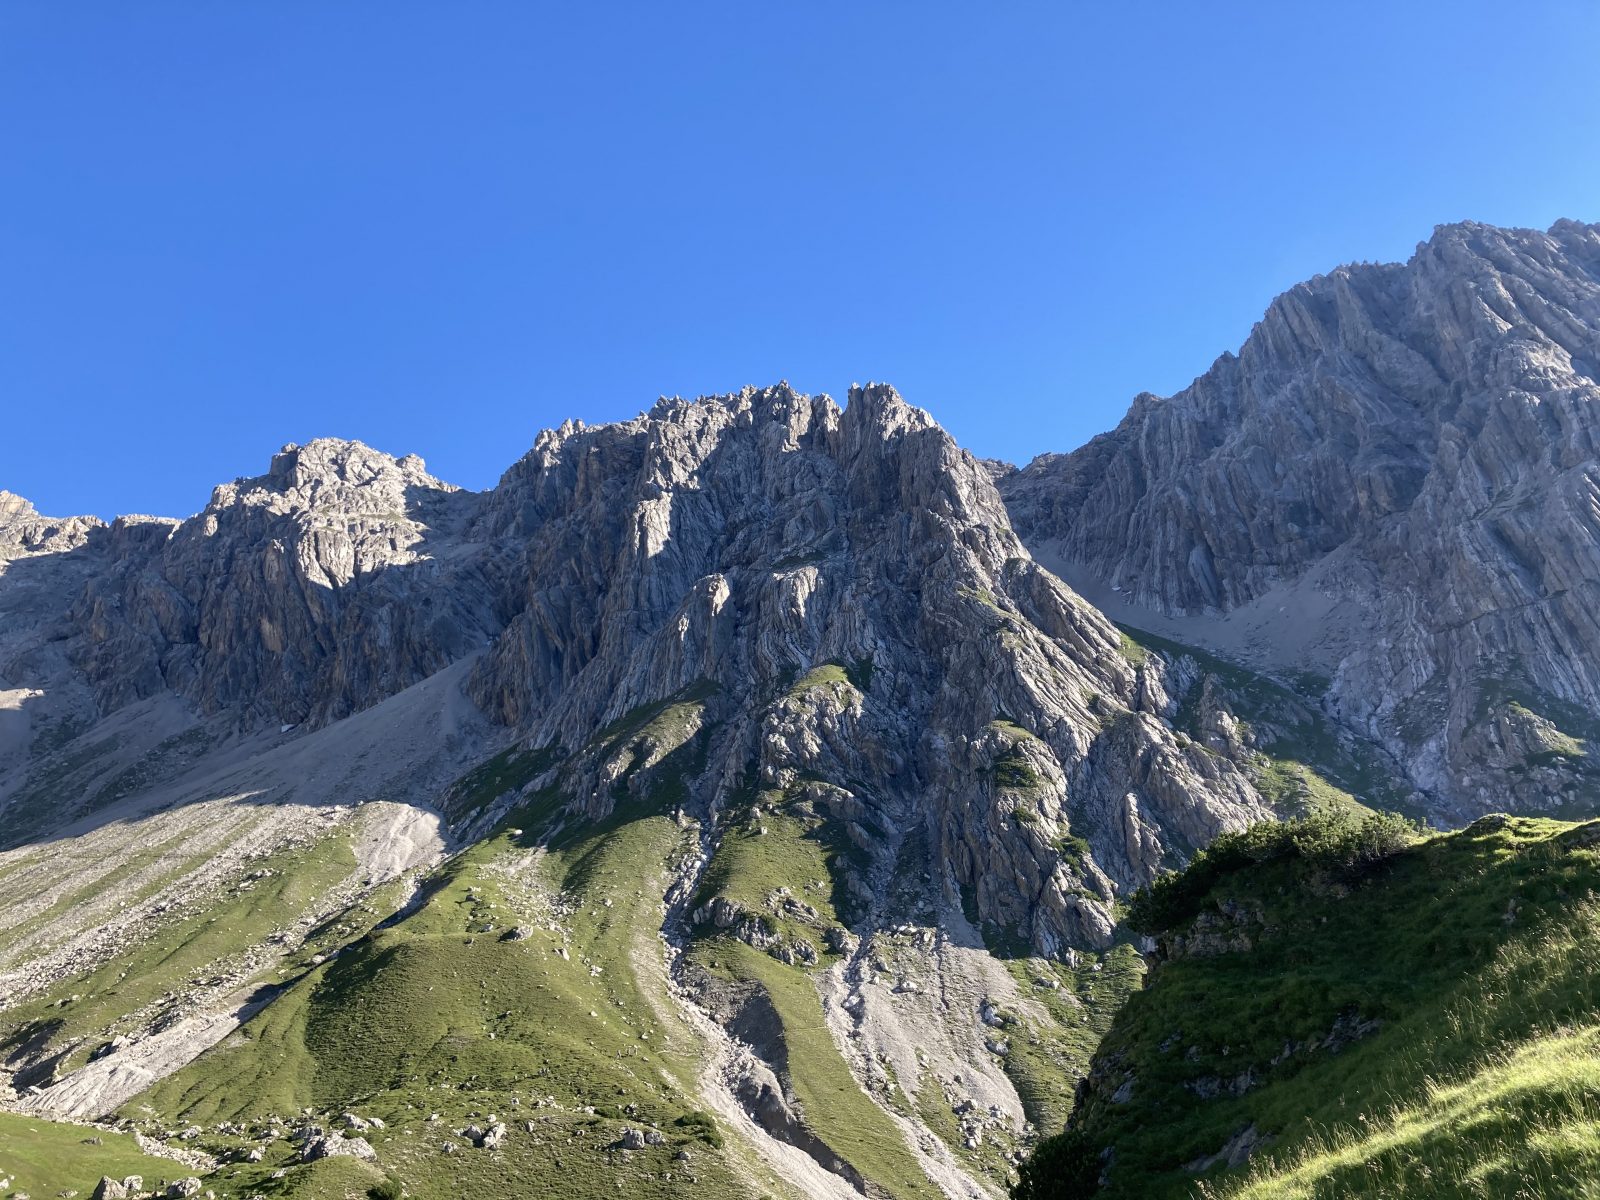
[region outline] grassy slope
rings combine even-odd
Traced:
[[[420,910],[325,964],[226,1043],[151,1091],[128,1112],[207,1125],[348,1108],[385,1119],[387,1130],[366,1135],[412,1196],[512,1196],[559,1185],[568,1196],[740,1195],[742,1190],[726,1157],[710,1144],[718,1135],[676,1123],[693,1111],[692,1085],[703,1047],[663,1002],[658,878],[668,857],[681,851],[682,832],[667,816],[634,808],[538,847],[532,835],[506,831],[471,848],[441,873]],[[493,1112],[513,1126],[503,1150],[441,1152],[460,1128]],[[279,1161],[271,1157],[258,1168],[235,1167],[218,1176],[219,1194],[287,1194],[264,1177]],[[657,1124],[668,1134],[665,1145],[635,1154],[604,1150],[626,1125]],[[531,825],[549,820],[554,805],[513,818]],[[520,925],[532,935],[509,941],[507,931]],[[691,1151],[690,1164],[673,1160],[680,1148]]]
[[[814,980],[804,965],[788,965],[707,925],[698,929],[693,955],[698,964],[720,977],[759,985],[769,998],[781,1024],[781,1037],[788,1051],[787,1079],[809,1128],[866,1178],[895,1197],[938,1196],[938,1190],[927,1180],[894,1121],[863,1092],[829,1033]],[[848,852],[837,830],[805,804],[788,803],[780,792],[758,793],[748,814],[740,814],[719,845],[705,873],[698,903],[722,896],[763,919],[768,929],[790,943],[802,938],[817,948],[820,967],[838,959],[824,948],[822,932],[841,923],[833,901],[838,858]],[[812,671],[805,686],[849,686],[842,668],[832,666]],[[790,899],[815,909],[815,918],[786,910],[776,896],[778,888],[788,888]]]
[[[117,1029],[124,1015],[171,1001],[191,979],[208,977],[316,905],[330,889],[349,877],[357,865],[348,841],[342,834],[324,837],[303,848],[277,852],[250,863],[250,870],[271,872],[260,879],[232,881],[197,910],[175,909],[172,919],[93,970],[68,978],[0,1014],[0,1050],[46,1032],[51,1046],[62,1046],[88,1038],[57,1070],[64,1071],[83,1064],[98,1037]],[[303,952],[307,958],[317,946],[314,938]]]
[[[1004,960],[1022,992],[1041,1003],[1051,1019],[1047,1022],[1029,1021],[1003,1008],[999,1013],[1010,1049],[1002,1066],[1016,1089],[1028,1119],[1041,1131],[1059,1130],[1070,1113],[1076,1089],[1100,1041],[1109,1030],[1126,997],[1137,989],[1144,973],[1142,959],[1132,946],[1122,942],[1101,956],[1083,955],[1077,968],[1038,958]],[[1061,985],[1055,989],[1039,989],[1035,980],[1053,978]]]
[[[831,961],[823,938],[828,929],[838,929],[852,915],[849,897],[840,884],[843,861],[859,855],[837,821],[822,817],[811,803],[792,801],[779,791],[758,791],[745,809],[728,813],[728,825],[702,878],[695,903],[696,909],[720,897],[760,919],[767,931],[791,944],[803,939],[817,951],[821,962]]]
[[[120,1180],[129,1175],[140,1175],[152,1188],[159,1180],[181,1178],[190,1173],[173,1160],[148,1156],[139,1151],[130,1136],[89,1127],[0,1112],[0,1179],[11,1179],[11,1186],[3,1190],[9,1195],[25,1192],[41,1198],[71,1193],[87,1195],[103,1175]]]
[[[1222,875],[1204,898],[1200,911],[1259,914],[1220,923],[1228,937],[1243,932],[1251,948],[1169,961],[1128,1005],[1101,1049],[1106,1081],[1074,1119],[1091,1148],[1115,1147],[1104,1197],[1490,1197],[1593,1196],[1600,1167],[1600,1065],[1595,1018],[1600,986],[1600,850],[1581,844],[1600,829],[1515,818],[1429,838],[1398,854],[1348,890],[1290,858]],[[1247,1126],[1276,1138],[1243,1169],[1210,1168],[1200,1184],[1184,1165],[1214,1153]],[[1380,1028],[1335,1050],[1319,1045],[1342,1022],[1381,1021]],[[1131,1078],[1131,1095],[1116,1103],[1109,1093]],[[1229,1083],[1243,1079],[1242,1095],[1227,1094]],[[1225,1094],[1200,1099],[1220,1081]]]
[[[727,977],[762,985],[782,1023],[782,1035],[788,1054],[786,1075],[807,1126],[835,1152],[884,1193],[899,1200],[922,1196],[934,1200],[942,1194],[923,1173],[899,1126],[865,1094],[833,1040],[823,1014],[821,1000],[808,971],[786,964],[731,938],[719,938],[698,950],[714,971]]]
[[[836,879],[850,853],[848,840],[804,802],[786,801],[780,792],[757,793],[751,813],[739,815],[721,842],[706,871],[698,904],[720,895],[763,918],[769,932],[790,943],[803,936],[820,950],[818,968],[786,964],[706,924],[698,929],[693,958],[719,977],[760,985],[778,1014],[788,1055],[786,1076],[809,1128],[872,1183],[893,1196],[936,1195],[906,1146],[903,1131],[859,1084],[826,1027],[811,970],[830,967],[839,957],[824,950],[820,931],[840,922],[827,881]],[[1010,1044],[1001,1064],[1022,1098],[1028,1117],[1042,1128],[1056,1128],[1066,1119],[1076,1084],[1123,998],[1136,987],[1143,967],[1131,946],[1121,945],[1102,957],[1087,956],[1077,968],[1034,958],[1003,958],[1023,994],[1038,1001],[1044,1019],[1003,1010],[997,1034]],[[988,1140],[975,1150],[966,1147],[956,1119],[930,1082],[900,1111],[923,1120],[962,1162],[1002,1184],[1011,1167]],[[773,901],[778,887],[817,910],[816,917],[797,918]],[[1055,990],[1038,985],[1045,978],[1058,981]]]

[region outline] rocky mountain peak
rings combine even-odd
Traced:
[[[1284,670],[1312,669],[1331,678],[1330,706],[1386,740],[1426,790],[1494,807],[1507,795],[1588,794],[1587,774],[1508,775],[1491,763],[1520,767],[1555,735],[1549,730],[1486,735],[1480,723],[1515,693],[1518,706],[1581,739],[1582,731],[1552,715],[1564,704],[1592,713],[1600,706],[1599,646],[1600,520],[1593,505],[1600,434],[1600,227],[1562,221],[1545,233],[1465,223],[1439,227],[1406,264],[1353,264],[1294,287],[1274,301],[1241,350],[1166,401],[1138,399],[1119,428],[1069,456],[1041,459],[1001,483],[1024,538],[1073,580],[1110,599],[1131,623],[1183,622],[1193,638],[1226,637],[1209,618],[1248,611],[1254,644],[1229,647]],[[1300,610],[1338,615],[1309,635],[1288,636],[1271,614]]]
[[[51,518],[40,514],[29,500],[13,492],[0,490],[0,568],[8,560],[27,555],[58,552],[84,545],[96,531],[104,528],[105,523],[94,517]]]
[[[1059,1126],[1110,1010],[1138,985],[1141,959],[1119,922],[1128,895],[1223,834],[1283,814],[1399,807],[1446,822],[1487,806],[1595,808],[1600,719],[1599,260],[1595,227],[1560,222],[1548,232],[1444,226],[1406,263],[1341,266],[1278,297],[1242,347],[1171,398],[1140,395],[1115,431],[1020,469],[975,458],[886,383],[850,387],[843,404],[780,384],[694,399],[664,396],[632,420],[546,429],[488,492],[463,492],[430,476],[423,461],[332,438],[287,447],[190,518],[51,519],[0,493],[0,821],[8,944],[0,948],[0,1099],[35,1112],[125,1116],[185,1147],[209,1137],[234,1168],[241,1135],[281,1145],[254,1165],[291,1171],[288,1117],[364,1133],[301,1138],[298,1159],[358,1143],[424,1195],[422,1163],[449,1195],[457,1164],[554,1162],[648,1189],[670,1168],[739,1189],[724,1133],[814,1195],[997,1195],[1036,1129]],[[1205,945],[1229,947],[1262,931],[1231,901],[1204,914]],[[228,1037],[259,1003],[264,1024]]]
[[[1178,742],[1148,709],[1165,703],[1156,665],[1134,671],[1109,623],[1031,561],[1013,531],[989,470],[887,384],[851,388],[846,407],[780,385],[694,400],[666,399],[632,421],[548,430],[490,493],[460,493],[427,475],[422,463],[331,438],[283,449],[266,475],[221,486],[204,512],[183,522],[120,522],[106,562],[71,600],[69,653],[105,713],[170,692],[209,717],[248,727],[321,726],[373,705],[469,657],[468,694],[527,745],[563,756],[562,788],[576,811],[603,818],[618,802],[620,757],[594,750],[594,733],[661,706],[694,708],[687,730],[701,763],[670,785],[713,814],[742,786],[788,792],[825,779],[838,813],[854,812],[868,863],[852,885],[866,896],[915,830],[938,888],[968,889],[978,915],[1045,949],[1105,942],[1116,892],[1149,876],[1168,856],[1265,811],[1245,777]],[[986,876],[1000,844],[1031,900]],[[1069,863],[1058,839],[1082,822],[1095,849]],[[664,784],[656,763],[625,781],[639,797]]]
[[[214,495],[213,507],[233,502],[238,496],[275,491],[290,505],[333,507],[348,504],[359,495],[371,499],[404,499],[407,489],[446,492],[460,490],[427,474],[423,459],[413,454],[397,458],[359,442],[333,438],[318,438],[302,446],[291,442],[273,456],[267,474],[220,487]]]

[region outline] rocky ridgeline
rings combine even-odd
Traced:
[[[938,872],[975,899],[979,915],[1049,951],[1108,942],[1114,886],[1139,882],[1174,852],[1262,814],[1253,790],[1229,764],[1178,744],[1160,719],[1159,674],[1143,679],[1120,652],[1117,630],[1027,556],[985,471],[925,415],[884,386],[854,390],[846,408],[781,387],[695,403],[672,399],[632,423],[548,432],[497,488],[488,521],[521,547],[519,610],[477,666],[469,688],[481,705],[524,730],[529,744],[577,749],[628,715],[677,698],[702,751],[689,770],[689,794],[716,809],[747,787],[791,792],[802,787],[888,869],[911,830],[927,830],[929,857],[916,868]],[[619,768],[612,759],[579,776],[572,788],[594,816],[609,810]],[[1076,865],[1061,853],[1062,838],[1079,831],[1091,839],[1095,862]]]
[[[669,399],[631,423],[552,430],[487,494],[464,494],[431,478],[416,458],[395,460],[355,443],[320,441],[278,454],[268,474],[218,488],[204,512],[181,523],[123,520],[74,535],[98,564],[60,617],[69,657],[103,713],[166,691],[205,713],[245,723],[324,724],[481,652],[466,688],[479,706],[534,746],[576,755],[628,714],[691,697],[698,757],[686,782],[692,802],[713,811],[741,788],[829,784],[821,800],[886,871],[910,829],[927,830],[925,863],[986,920],[1049,952],[1109,942],[1113,897],[1214,835],[1265,814],[1254,790],[1228,761],[1177,741],[1165,723],[1160,664],[1134,669],[1109,622],[1028,557],[985,468],[886,386],[854,390],[847,408],[782,387],[693,402]],[[591,817],[610,811],[620,775],[636,766],[632,752],[568,767],[567,787]],[[1087,836],[1092,856],[1064,855],[1064,838]]]
[[[475,648],[497,629],[492,548],[474,540],[470,526],[482,499],[432,478],[414,455],[397,460],[357,443],[320,439],[304,447],[286,446],[265,475],[217,487],[204,511],[181,523],[120,519],[104,533],[114,568],[95,577],[66,616],[78,638],[76,658],[104,708],[114,708],[166,688],[208,713],[233,712],[248,720],[322,723],[348,715],[427,677]]]
[[[1545,233],[1468,224],[1441,226],[1408,263],[1350,265],[1296,287],[1276,299],[1237,355],[1226,354],[1192,386],[1168,399],[1141,395],[1119,427],[1069,455],[1045,455],[1000,483],[1024,539],[1148,613],[1207,617],[1189,624],[1196,638],[1221,637],[1219,617],[1282,608],[1286,621],[1265,629],[1261,654],[1282,669],[1325,675],[1327,709],[1388,745],[1443,816],[1514,806],[1594,806],[1599,776],[1580,746],[1600,725],[1600,227],[1562,220]]]

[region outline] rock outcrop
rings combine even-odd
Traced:
[[[682,739],[703,738],[706,759],[689,780],[691,793],[718,807],[745,786],[781,790],[827,782],[818,803],[843,820],[887,871],[909,830],[928,828],[930,857],[922,864],[974,898],[980,916],[1049,950],[1108,942],[1115,886],[1127,887],[1216,833],[1265,814],[1249,783],[1225,761],[1177,743],[1158,715],[1142,711],[1136,671],[1120,652],[1117,630],[1031,559],[1014,535],[985,468],[886,386],[853,390],[846,408],[781,387],[696,402],[668,400],[632,423],[548,432],[497,488],[485,519],[491,536],[521,545],[519,610],[479,664],[470,686],[478,702],[538,745],[578,750],[632,715],[685,697],[698,710]],[[597,760],[568,779],[591,816],[608,812],[625,765]],[[1059,851],[1068,829],[1086,833],[1104,870],[1076,866]]]
[[[235,712],[244,720],[324,723],[360,710],[458,660],[499,629],[491,549],[474,541],[469,528],[481,498],[433,479],[415,455],[396,460],[359,443],[322,439],[280,451],[266,475],[219,486],[203,512],[181,523],[122,517],[105,534],[118,569],[96,578],[67,616],[78,638],[77,659],[106,709],[170,689],[205,713]]]

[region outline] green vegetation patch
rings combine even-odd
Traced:
[[[0,1014],[0,1050],[12,1049],[44,1035],[48,1046],[63,1046],[117,1028],[124,1015],[165,1003],[176,1004],[178,993],[193,980],[209,980],[218,970],[316,906],[355,871],[356,861],[346,836],[336,833],[304,847],[280,850],[251,863],[245,877],[234,881],[199,910],[184,909],[93,971],[74,976]],[[80,1065],[92,1047],[87,1041],[59,1066],[58,1072]]]
[[[988,730],[1004,739],[1007,747],[996,756],[990,767],[991,777],[997,787],[1007,790],[1026,791],[1038,787],[1042,782],[1032,763],[1020,747],[1029,742],[1038,740],[1031,732],[1007,717],[1003,716],[989,723]]]
[[[1223,834],[1196,855],[1185,870],[1163,874],[1132,897],[1126,920],[1132,929],[1148,934],[1169,932],[1192,920],[1219,883],[1238,872],[1276,863],[1293,865],[1311,882],[1352,882],[1399,852],[1417,836],[1417,827],[1393,814],[1359,814],[1343,809],[1331,809],[1311,817],[1282,823],[1262,822],[1237,832]]]
[[[1581,707],[1522,681],[1512,671],[1502,675],[1483,674],[1476,680],[1478,691],[1474,720],[1480,722],[1497,709],[1506,708],[1520,712],[1551,727],[1562,743],[1582,754],[1586,745],[1600,743],[1600,718]],[[1503,662],[1498,665],[1503,671],[1507,665]]]
[[[534,750],[512,745],[464,775],[447,793],[441,809],[450,817],[459,817],[479,811],[507,792],[519,790],[559,762],[559,748],[552,747]]]
[[[594,734],[584,749],[590,751],[598,748],[611,752],[643,739],[671,749],[683,745],[697,731],[707,701],[719,692],[719,686],[708,680],[702,680],[663,700],[636,707]]]
[[[1600,1169],[1600,1027],[1590,1026],[1528,1039],[1504,1055],[1491,1057],[1482,1069],[1462,1073],[1448,1082],[1429,1080],[1418,1098],[1353,1128],[1308,1137],[1299,1148],[1248,1173],[1244,1181],[1204,1187],[1203,1195],[1250,1200],[1308,1200],[1339,1196],[1522,1197],[1543,1200],[1594,1195]]]
[[[140,1175],[148,1188],[165,1179],[176,1179],[191,1174],[173,1160],[146,1155],[138,1149],[131,1136],[90,1127],[0,1111],[0,1177],[12,1180],[5,1193],[12,1196],[25,1193],[42,1198],[70,1194],[88,1195],[103,1175],[120,1180],[130,1175]]]
[[[696,945],[695,961],[719,977],[758,985],[769,998],[781,1024],[780,1036],[787,1052],[783,1073],[797,1101],[804,1124],[830,1149],[876,1187],[897,1200],[924,1197],[935,1200],[944,1194],[926,1176],[896,1122],[865,1093],[832,1039],[812,978],[728,936]]]
[[[1486,818],[1457,833],[1409,839],[1389,819],[1329,816],[1270,830],[1270,841],[1222,838],[1188,870],[1136,899],[1129,920],[1161,936],[1169,951],[1147,987],[1131,996],[1096,1055],[1093,1091],[1073,1115],[1071,1132],[1046,1144],[1016,1193],[1019,1197],[1385,1197],[1581,1196],[1592,1188],[1600,1146],[1596,1123],[1600,1070],[1594,1015],[1600,996],[1600,823],[1575,827],[1551,820]],[[1242,1139],[1263,1138],[1247,1165],[1229,1169],[1223,1153]]]
[[[1120,624],[1121,636],[1144,650],[1175,658],[1187,657],[1198,663],[1235,717],[1253,732],[1258,752],[1245,766],[1259,792],[1283,817],[1305,816],[1331,808],[1378,809],[1409,813],[1410,784],[1377,748],[1361,740],[1343,736],[1336,725],[1290,688],[1209,652]],[[1205,748],[1199,708],[1204,686],[1197,684],[1184,696],[1173,719],[1173,727]],[[1294,681],[1312,701],[1327,690],[1326,679],[1301,673]]]
[[[991,769],[991,775],[997,787],[1008,790],[1026,791],[1038,787],[1041,781],[1039,776],[1030,761],[1022,754],[1013,750],[996,757]]]
[[[1258,753],[1249,765],[1250,778],[1261,795],[1281,817],[1307,817],[1340,810],[1360,814],[1374,811],[1346,790],[1335,785],[1316,770],[1299,761]]]
[[[1143,666],[1147,660],[1149,651],[1140,641],[1135,639],[1127,630],[1119,627],[1119,650],[1123,657],[1132,665],[1136,667]]]
[[[791,948],[802,940],[816,950],[819,963],[830,958],[823,934],[844,924],[850,901],[842,881],[858,850],[845,834],[841,822],[819,815],[811,802],[786,799],[783,792],[760,792],[744,811],[733,813],[706,869],[693,906],[697,910],[721,898],[761,921],[767,932]],[[715,928],[704,924],[698,932],[715,935]]]
[[[864,674],[866,681],[870,681],[871,660],[866,660],[864,673],[860,664],[853,670],[842,663],[828,662],[813,667],[802,674],[790,687],[787,694],[790,699],[797,698],[814,689],[825,688],[840,693],[846,690],[864,692],[866,688],[853,677]]]
[[[1022,1014],[1002,1013],[1001,1033],[1009,1047],[1001,1065],[1016,1089],[1028,1119],[1043,1131],[1059,1130],[1070,1114],[1077,1085],[1087,1072],[1091,1058],[1126,999],[1140,987],[1145,972],[1142,958],[1132,946],[1123,942],[1102,955],[1083,955],[1075,966],[1038,958],[1005,960],[1022,993],[1043,1008],[1048,1018],[1040,1022]]]

